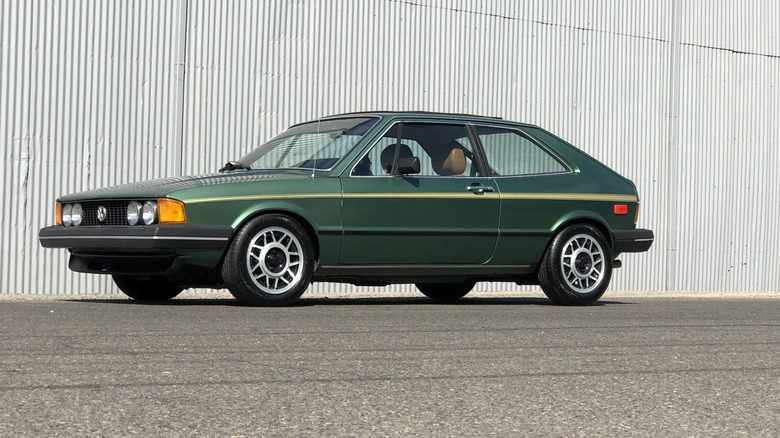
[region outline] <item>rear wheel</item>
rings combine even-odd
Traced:
[[[542,261],[539,272],[539,282],[546,295],[556,303],[566,305],[588,305],[598,300],[606,290],[610,282],[612,270],[612,258],[608,244],[604,236],[596,227],[588,224],[577,224],[568,227],[555,236]]]
[[[452,302],[457,300],[468,294],[473,288],[477,281],[470,280],[456,283],[417,283],[416,286],[423,294],[432,299],[444,302]]]
[[[132,298],[141,301],[159,302],[168,300],[178,295],[184,289],[162,276],[156,275],[145,276],[135,275],[124,275],[114,274],[112,277],[114,282],[121,291]]]
[[[226,254],[222,270],[223,279],[232,295],[242,303],[253,305],[278,306],[288,305],[297,300],[308,287],[313,273],[313,247],[307,233],[300,224],[288,216],[277,214],[271,214],[256,217],[240,229]]]

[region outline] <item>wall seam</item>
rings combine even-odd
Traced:
[[[676,290],[678,286],[677,278],[678,212],[677,200],[678,196],[678,177],[677,152],[679,148],[679,111],[681,100],[681,42],[680,42],[682,2],[671,0],[672,8],[672,32],[669,45],[671,54],[669,78],[669,107],[667,152],[666,156],[668,176],[667,187],[667,228],[667,236],[663,239],[666,243],[666,260],[667,264],[666,271],[665,290]]]
[[[176,106],[174,149],[174,171],[179,177],[184,174],[183,164],[184,142],[183,136],[184,122],[184,113],[186,93],[186,63],[188,28],[188,0],[180,0],[179,17],[178,42],[177,55],[175,67],[176,80],[178,81],[178,92]]]

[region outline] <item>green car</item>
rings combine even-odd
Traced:
[[[539,285],[554,303],[583,306],[599,299],[607,288],[620,253],[648,251],[654,239],[653,231],[635,228],[639,207],[636,185],[578,149],[538,126],[470,115],[411,112],[369,112],[338,115],[296,125],[236,161],[228,162],[218,173],[143,182],[63,196],[56,203],[56,225],[40,229],[39,241],[46,248],[69,248],[72,271],[111,275],[117,286],[130,297],[146,301],[166,301],[189,287],[227,288],[241,302],[254,305],[288,305],[298,299],[313,280],[369,285],[414,283],[423,294],[435,300],[454,301],[466,295],[478,281],[504,281]]]

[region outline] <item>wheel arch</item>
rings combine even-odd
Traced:
[[[563,217],[558,221],[553,229],[552,237],[553,238],[566,228],[572,225],[579,224],[589,224],[594,226],[600,231],[601,231],[608,243],[611,251],[613,251],[614,245],[614,239],[613,234],[606,220],[601,216],[595,213],[587,211],[576,211],[578,212],[573,212]]]
[[[604,236],[607,241],[611,255],[614,253],[614,239],[609,226],[604,218],[597,214],[587,211],[576,211],[565,216],[560,219],[553,228],[551,236],[543,252],[541,257],[544,258],[552,243],[557,235],[570,226],[578,224],[588,224],[596,227]],[[535,270],[534,276],[538,275],[539,269],[541,265],[541,258]]]
[[[269,206],[265,208],[256,209],[243,215],[233,226],[233,232],[228,241],[223,252],[218,265],[220,271],[228,251],[240,229],[244,227],[247,223],[260,216],[272,214],[277,214],[287,216],[294,220],[303,227],[311,241],[314,252],[314,258],[317,262],[320,257],[320,248],[319,235],[312,223],[313,221],[305,215],[293,209],[280,206]]]

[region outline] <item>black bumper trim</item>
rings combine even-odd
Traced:
[[[648,251],[654,241],[654,235],[653,231],[645,229],[636,229],[632,230],[622,230],[614,231],[615,242],[614,249],[614,253],[632,253]]]
[[[177,271],[187,264],[188,257],[178,257],[167,255],[143,254],[139,256],[93,255],[71,254],[69,261],[69,269],[76,272],[99,274],[122,274],[145,275],[160,275]]]
[[[42,246],[46,248],[94,249],[164,249],[219,249],[224,248],[233,232],[232,227],[215,227],[180,225],[152,225],[154,226],[116,227],[74,227],[52,226],[40,229],[39,240]]]

